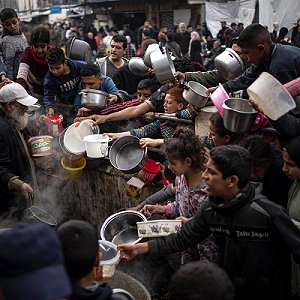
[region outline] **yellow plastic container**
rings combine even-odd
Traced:
[[[83,157],[78,160],[70,160],[65,157],[64,156],[61,160],[61,164],[62,166],[66,171],[67,177],[73,180],[75,180],[80,179],[82,175],[82,171],[86,165],[86,159]]]

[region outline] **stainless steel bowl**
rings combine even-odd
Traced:
[[[191,81],[187,83],[187,86],[183,92],[183,98],[188,102],[192,104],[196,107],[200,108],[205,106],[208,100],[207,90],[208,89],[199,83],[194,81]]]
[[[248,100],[240,98],[230,98],[224,101],[222,106],[224,110],[224,120],[223,118],[225,128],[233,132],[238,133],[245,133],[249,131],[253,125],[256,119],[258,112],[250,105]]]
[[[147,74],[149,68],[145,65],[143,59],[139,57],[132,57],[129,62],[128,65],[129,68],[132,73],[138,76],[142,76]]]
[[[122,211],[114,214],[107,218],[104,222],[100,230],[100,235],[102,240],[110,241],[117,245],[124,243],[137,243],[142,239],[138,237],[137,225],[136,224],[137,222],[146,221],[146,217],[142,214],[138,212],[134,211],[126,210],[127,211]]]
[[[87,42],[77,39],[74,37],[71,42],[69,49],[67,49],[67,56],[72,59],[76,60],[80,60],[85,61],[88,63],[90,63],[91,62],[92,52],[90,45]]]
[[[145,53],[143,58],[144,62],[144,63],[147,67],[152,68],[152,64],[150,56],[150,54],[154,52],[159,51],[159,45],[157,44],[152,44],[148,46]]]
[[[134,136],[125,136],[116,140],[112,145],[109,154],[109,158],[112,165],[117,169],[127,174],[133,174],[139,172],[143,168],[146,163],[147,159],[147,148],[142,149],[139,143],[139,139]]]
[[[35,121],[40,117],[41,113],[41,111],[42,109],[40,104],[36,103],[36,104],[29,106],[27,112],[29,122],[30,121]]]
[[[105,107],[107,103],[107,101],[108,93],[103,92],[98,90],[92,89],[84,89],[79,93],[81,96],[81,102],[82,106],[83,106],[90,109],[100,109]]]
[[[230,48],[226,48],[224,51],[215,58],[214,63],[216,68],[222,77],[227,80],[231,80],[242,74],[245,71],[245,67],[243,62],[239,56],[234,50]]]

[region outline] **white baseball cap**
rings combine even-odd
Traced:
[[[25,106],[30,106],[34,104],[38,101],[38,99],[29,95],[25,89],[19,84],[14,82],[12,83],[7,84],[0,89],[0,103],[8,103],[14,101],[16,101]]]

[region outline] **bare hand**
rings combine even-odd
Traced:
[[[114,95],[110,94],[107,98],[109,104],[115,103],[118,102],[118,98],[117,95]]]
[[[181,72],[177,71],[175,74],[175,78],[176,77],[178,81],[185,80],[185,74]]]
[[[50,117],[54,115],[54,109],[53,108],[49,108],[48,111],[47,115]]]
[[[149,147],[157,147],[163,144],[163,139],[157,139],[145,138],[141,138],[140,140],[140,144],[142,148]]]
[[[127,208],[127,210],[136,211],[140,211],[142,209],[142,205],[141,204],[137,204],[139,205],[133,207]]]
[[[207,92],[207,96],[208,95],[214,92],[219,86],[214,86],[216,87],[212,87],[208,88]]]
[[[121,258],[127,260],[127,261],[131,260],[135,257],[140,254],[147,253],[149,250],[148,243],[140,243],[138,244],[122,244],[118,245],[117,249],[120,250],[121,256]]]
[[[187,218],[183,216],[179,216],[181,217],[177,217],[176,220],[181,220],[182,222],[182,224],[184,224],[191,218]]]
[[[257,111],[263,113],[265,113],[263,111],[259,106],[254,100],[250,99],[249,102],[252,107]]]
[[[146,121],[150,123],[151,122],[155,119],[154,115],[155,116],[154,112],[147,112],[149,113],[145,113],[144,115],[146,119]]]
[[[128,136],[131,135],[129,131],[125,132],[117,133],[104,133],[113,139],[114,140],[118,139],[119,138],[124,136]]]
[[[189,103],[187,106],[189,113],[194,117],[198,116],[199,115],[199,111],[197,110],[201,110],[193,105],[194,104]]]
[[[33,191],[32,187],[28,184],[24,182],[21,186],[21,191],[22,197],[26,200],[30,199],[29,198],[29,193],[33,193]]]
[[[156,213],[159,214],[164,214],[165,212],[165,206],[163,205],[157,205],[159,204],[153,205],[148,204],[144,206],[141,211],[142,213],[148,216],[152,216],[151,215]]]
[[[78,118],[79,117],[83,117],[88,116],[88,115],[91,111],[90,109],[83,107],[79,109],[77,113]]]
[[[95,125],[97,125],[101,123],[105,123],[106,121],[106,117],[108,116],[102,115],[98,115],[94,114],[94,115],[89,116],[89,119],[91,119],[95,121],[94,124]]]

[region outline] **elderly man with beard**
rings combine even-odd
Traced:
[[[0,88],[0,196],[0,216],[12,212],[17,217],[21,217],[20,213],[27,205],[26,203],[29,197],[29,193],[33,193],[33,187],[37,189],[35,173],[33,162],[28,150],[26,142],[29,137],[25,129],[27,125],[28,117],[26,113],[28,107],[36,103],[37,99],[29,95],[23,87],[17,83],[10,83]]]

